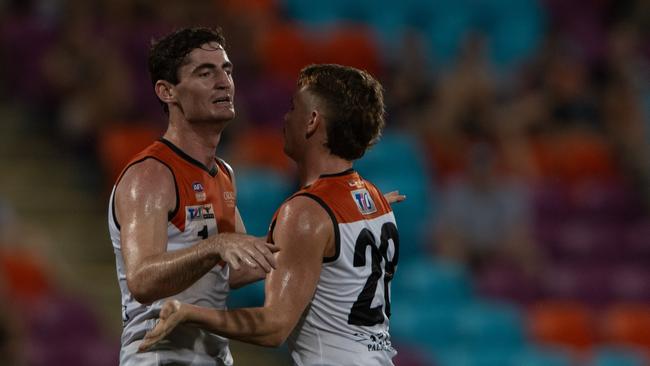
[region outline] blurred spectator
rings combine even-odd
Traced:
[[[447,74],[441,75],[432,96],[426,116],[428,133],[427,138],[434,169],[439,175],[439,180],[442,184],[449,177],[462,172],[465,168],[465,155],[469,146],[476,140],[489,141],[495,138],[495,86],[488,59],[485,54],[485,42],[480,36],[474,35],[466,39],[458,61],[453,70]]]
[[[6,290],[2,276],[0,274],[0,301],[3,305],[3,309],[0,315],[0,364],[5,365],[19,366],[25,364],[22,351],[25,347],[23,334],[19,316],[14,307],[14,303]]]
[[[451,180],[443,190],[443,201],[435,231],[435,239],[437,254],[445,258],[465,264],[477,274],[491,262],[502,260],[520,267],[529,274],[537,272],[540,267],[540,259],[530,235],[530,220],[529,203],[525,188],[513,181],[499,175],[497,157],[493,148],[483,142],[470,148],[467,160],[467,173]]]
[[[328,61],[355,62],[347,50],[384,73],[389,129],[409,133],[425,141],[431,168],[425,175],[435,177],[433,191],[443,191],[444,205],[437,212],[433,245],[439,255],[469,266],[483,279],[502,290],[512,276],[510,264],[552,279],[553,267],[577,268],[575,260],[592,263],[610,278],[619,299],[648,299],[644,278],[650,251],[646,234],[650,199],[650,0],[557,0],[356,2],[323,0],[199,0],[188,4],[174,0],[0,0],[0,82],[1,110],[20,110],[16,131],[28,131],[29,143],[53,139],[88,169],[77,169],[86,182],[99,183],[103,166],[107,186],[125,154],[159,133],[165,123],[146,71],[146,49],[153,38],[184,25],[222,26],[229,36],[237,86],[237,128],[224,136],[219,152],[241,166],[271,168],[284,175],[294,174],[280,150],[282,116],[288,107],[294,76],[302,66],[317,61],[329,48]],[[0,285],[0,301],[37,298],[45,293],[58,293],[55,273],[39,259],[54,244],[46,242],[36,251],[25,247],[42,242],[25,236],[40,235],[16,218],[9,205],[0,205]],[[19,309],[0,318],[0,364],[23,364],[13,345],[23,348],[19,337],[22,327]],[[365,40],[380,47],[332,47],[332,29],[363,29],[371,26],[382,37]],[[502,299],[538,299],[533,276],[516,276],[524,294]],[[612,301],[587,273],[587,289],[574,288],[571,293],[594,291],[604,302]],[[0,138],[25,140],[8,129],[1,123]],[[492,272],[481,273],[485,263],[510,262]],[[417,349],[409,357],[408,344],[401,353],[402,363],[415,362]],[[35,155],[15,164],[51,164],[51,160],[40,161]],[[528,190],[535,197],[534,212],[530,212]],[[12,151],[5,160],[11,163],[22,152]],[[36,326],[47,320],[52,314],[40,313]],[[44,365],[52,353],[36,353]],[[360,39],[368,35],[350,34],[350,39]]]
[[[650,109],[644,115],[642,99],[645,93],[650,93],[650,67],[643,57],[642,51],[641,32],[632,24],[623,22],[614,26],[609,35],[608,50],[601,76],[602,88],[601,94],[604,125],[612,142],[622,169],[635,183],[635,187],[644,195],[647,204],[650,208],[650,163],[647,158],[650,154],[650,141],[648,133],[649,126],[643,119],[650,121]]]
[[[49,48],[46,56],[43,60],[43,70],[57,100],[58,107],[57,116],[60,133],[64,140],[81,153],[94,153],[95,134],[103,124],[120,119],[133,103],[130,80],[128,79],[123,61],[119,58],[114,45],[101,34],[101,25],[94,16],[92,4],[83,2],[79,4],[71,0],[70,8],[63,26],[61,37]]]

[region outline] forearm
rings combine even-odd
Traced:
[[[231,288],[236,289],[246,285],[252,283],[262,280],[266,277],[266,273],[261,267],[253,268],[247,266],[243,266],[237,270],[231,269],[229,275],[229,284]]]
[[[190,286],[214,267],[221,259],[214,249],[205,241],[187,248],[166,252],[144,258],[134,271],[127,279],[130,289],[136,299],[141,302],[148,303],[177,294]]]
[[[257,307],[259,308],[246,308],[226,311],[183,304],[185,315],[185,321],[227,338],[241,341],[267,347],[278,347],[285,341],[294,324],[287,324],[287,320],[279,313],[269,308]]]

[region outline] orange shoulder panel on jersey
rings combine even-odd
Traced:
[[[171,171],[175,181],[177,204],[175,210],[169,213],[169,219],[180,231],[184,231],[188,213],[201,212],[203,216],[210,215],[216,219],[219,232],[235,232],[235,209],[236,197],[230,174],[224,163],[216,159],[217,169],[210,171],[202,164],[191,157],[167,140],[162,139],[155,142],[134,157],[125,168],[118,178],[116,185],[119,183],[125,171],[135,164],[150,158],[154,159],[162,163]]]
[[[381,193],[373,184],[361,178],[357,172],[350,170],[343,173],[329,176],[323,176],[317,180],[314,184],[298,192],[294,195],[303,195],[316,197],[322,201],[331,210],[339,224],[348,223],[363,220],[373,219],[393,211],[390,206]]]
[[[365,219],[372,219],[392,211],[391,207],[382,194],[372,183],[363,179],[353,169],[339,174],[321,177],[313,184],[300,190],[285,200],[283,204],[297,196],[308,196],[315,200],[333,216],[339,224],[353,222]],[[271,229],[267,238],[272,243],[272,230],[275,225],[280,208],[273,215],[271,223]]]

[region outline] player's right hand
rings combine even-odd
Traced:
[[[244,234],[234,233],[223,233],[215,236],[216,240],[216,249],[221,259],[235,270],[239,270],[242,262],[252,268],[260,267],[267,273],[276,267],[277,263],[273,253],[279,251],[278,247],[259,238]]]
[[[166,337],[177,326],[186,320],[186,311],[184,311],[183,304],[177,300],[173,299],[165,302],[162,307],[159,315],[159,319],[154,328],[148,331],[145,336],[139,347],[138,352],[146,352],[157,343]]]

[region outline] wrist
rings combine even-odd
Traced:
[[[210,249],[210,253],[213,258],[217,261],[221,261],[223,257],[224,241],[223,234],[217,234],[212,237],[213,239],[211,243]]]

